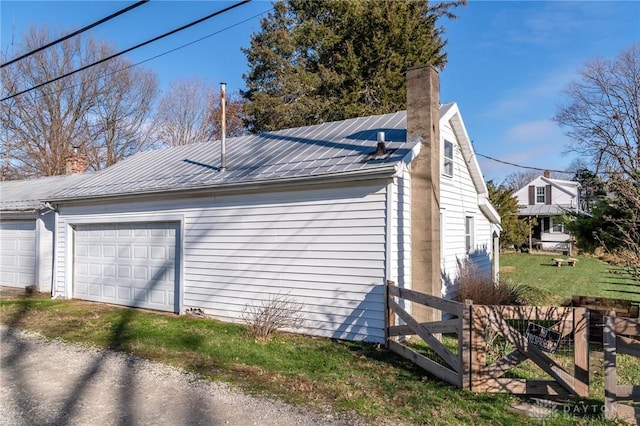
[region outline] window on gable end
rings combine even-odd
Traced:
[[[447,176],[453,176],[454,166],[454,154],[453,143],[449,141],[445,140],[444,142],[443,159],[444,159],[443,166],[443,174]]]
[[[536,204],[545,204],[546,200],[546,188],[543,186],[539,187],[536,187]]]

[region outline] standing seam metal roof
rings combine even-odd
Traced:
[[[365,172],[400,162],[411,150],[416,142],[407,142],[406,123],[406,111],[351,119],[335,122],[227,139],[226,146],[227,169],[220,171],[220,141],[187,145],[136,154],[54,195],[53,200],[66,200],[124,195],[215,187],[223,185],[265,182],[276,182],[282,179],[331,176],[344,173]],[[381,159],[366,160],[376,150],[378,131],[385,132],[386,145],[391,154]],[[440,115],[449,108],[451,104],[441,106]]]
[[[56,176],[27,180],[0,182],[0,211],[30,211],[37,210],[43,207],[43,201],[65,188],[78,183],[89,176],[88,174],[75,174],[71,175]]]

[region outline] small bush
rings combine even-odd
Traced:
[[[261,301],[256,305],[245,305],[242,315],[243,319],[248,326],[250,335],[258,340],[265,341],[269,339],[276,330],[281,329],[294,329],[301,328],[304,324],[304,318],[302,312],[304,305],[295,301],[287,295],[277,294],[272,294],[266,299]]]
[[[549,294],[543,290],[527,285],[518,283],[508,280],[499,280],[496,284],[488,277],[477,273],[477,269],[474,265],[468,262],[464,262],[459,265],[459,291],[457,299],[462,302],[467,299],[472,300],[474,304],[489,305],[544,305],[549,297]]]

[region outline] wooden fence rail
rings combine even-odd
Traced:
[[[472,305],[471,348],[471,389],[480,392],[507,392],[517,394],[557,396],[565,397],[572,396],[586,397],[589,393],[588,318],[585,308],[538,307],[524,306],[494,306]],[[527,330],[518,330],[512,325],[513,321],[532,323],[554,323],[550,329],[544,328],[545,333],[555,333],[558,340],[573,335],[573,371],[568,371],[542,349],[544,345],[529,336]],[[512,369],[528,359],[532,361],[552,380],[539,380],[503,377]],[[513,350],[488,364],[487,357],[490,342],[486,338],[487,332],[493,332],[510,344]],[[538,338],[542,343],[549,343],[545,338]]]
[[[463,332],[464,304],[424,294],[411,290],[395,287],[391,281],[387,286],[388,325],[387,332],[388,337],[387,342],[389,349],[408,359],[442,380],[462,388],[468,388],[468,352],[463,352]],[[397,298],[416,303],[451,314],[456,318],[440,321],[420,323],[399,303],[394,299]],[[415,350],[397,339],[398,336],[407,336],[410,335],[418,335],[444,362],[440,363]],[[458,353],[454,354],[435,336],[441,333],[456,333],[458,337]],[[405,325],[393,325],[395,315],[405,323]]]
[[[469,302],[463,303],[448,300],[397,287],[390,281],[387,285],[387,344],[389,349],[410,360],[440,379],[461,388],[481,392],[505,392],[532,395],[561,396],[589,396],[588,314],[585,308],[490,306],[474,305]],[[530,342],[530,333],[513,328],[513,321],[530,322],[535,326],[539,323],[553,323],[553,329],[547,330],[561,338],[572,336],[573,356],[573,371],[567,371],[537,345]],[[533,361],[552,380],[530,380],[504,377],[507,372],[528,359]],[[488,344],[485,333],[488,329],[497,334],[512,346],[513,350],[488,365],[487,361]],[[442,321],[418,322],[404,307],[405,301],[419,304],[446,313]],[[427,356],[424,351],[418,351],[415,346],[406,343],[400,336],[418,336],[425,342],[433,356]],[[450,340],[455,334],[457,341],[457,353],[443,344],[441,334],[447,334]],[[395,318],[401,320],[404,324],[396,326]]]
[[[640,385],[619,385],[617,379],[618,375],[617,366],[617,354],[626,354],[640,359],[640,321],[626,318],[617,318],[612,314],[604,317],[603,339],[605,368],[605,416],[609,419],[620,419],[640,425],[640,408],[624,404],[624,402],[640,402]]]

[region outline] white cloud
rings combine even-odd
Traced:
[[[535,113],[540,117],[541,107],[545,108],[543,117],[549,118],[556,112],[552,109],[561,102],[561,92],[569,83],[577,78],[576,69],[576,64],[570,64],[549,71],[539,80],[524,88],[517,88],[506,92],[506,96],[497,100],[493,103],[488,105],[485,115],[497,118],[506,118],[511,117],[525,113]]]

